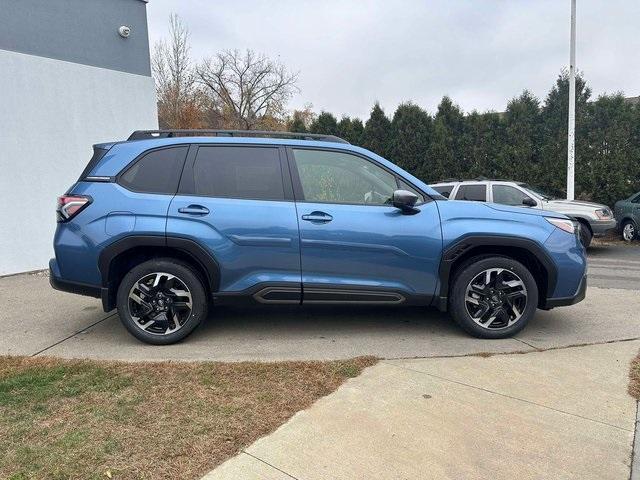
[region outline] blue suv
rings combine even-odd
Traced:
[[[50,280],[53,288],[101,298],[105,312],[116,308],[124,325],[136,338],[151,344],[169,344],[183,339],[205,319],[208,309],[227,302],[256,302],[264,304],[357,304],[434,306],[450,314],[466,332],[481,338],[503,338],[521,331],[537,310],[581,302],[586,292],[586,258],[574,223],[562,214],[484,203],[447,200],[423,182],[378,155],[333,136],[271,132],[223,131],[159,131],[136,131],[125,141],[95,145],[93,156],[77,182],[58,201],[58,223],[54,241],[55,257],[50,263]]]

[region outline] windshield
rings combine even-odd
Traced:
[[[520,186],[527,190],[528,190],[544,200],[551,200],[555,199],[555,196],[543,191],[541,188],[531,186],[527,184],[521,182]]]

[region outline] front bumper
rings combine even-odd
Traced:
[[[575,294],[569,297],[547,298],[544,304],[541,308],[547,310],[557,307],[566,306],[572,305],[578,303],[584,299],[586,295],[587,285],[587,277],[586,273],[583,277]]]
[[[594,220],[590,221],[590,226],[592,230],[594,236],[598,237],[604,235],[608,231],[616,228],[616,220],[613,218],[608,220]]]

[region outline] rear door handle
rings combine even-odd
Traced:
[[[205,215],[209,213],[209,209],[201,205],[197,205],[193,204],[187,207],[183,207],[178,209],[178,212],[181,213],[191,215],[201,215],[199,216]]]
[[[308,214],[302,216],[303,220],[312,222],[313,223],[325,223],[330,222],[333,218],[332,216],[324,212],[319,211],[315,211]]]

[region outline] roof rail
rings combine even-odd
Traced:
[[[512,180],[506,179],[494,178],[482,176],[479,176],[474,178],[450,178],[438,181],[433,183],[440,183],[463,182],[475,182],[492,181],[515,182]]]
[[[263,137],[293,139],[308,140],[325,141],[348,144],[349,142],[339,137],[332,135],[275,131],[243,130],[236,130],[176,129],[170,129],[166,130],[139,130],[135,131],[129,136],[128,141],[135,140],[161,138],[184,137],[194,136],[239,137]]]

